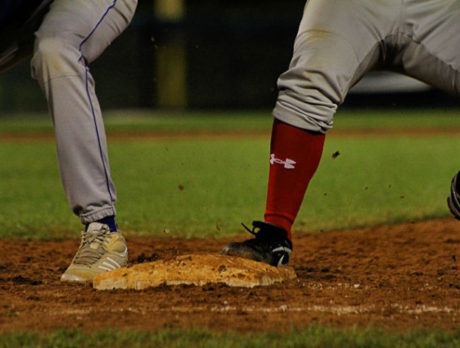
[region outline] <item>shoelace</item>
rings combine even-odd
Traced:
[[[255,225],[256,223],[260,225],[261,224],[263,224],[259,222],[253,222],[253,228],[251,229],[243,223],[240,224],[250,233],[256,237],[256,239],[261,240],[261,239],[274,242],[281,242],[283,241],[283,237],[279,235],[278,236],[278,231],[274,231],[269,229],[267,229],[261,226]],[[281,227],[280,230],[282,230]]]
[[[86,232],[82,232],[82,244],[80,249],[77,253],[74,263],[86,265],[95,263],[103,255],[104,251],[101,246],[104,242],[105,237],[107,233],[106,229],[101,231],[90,233]],[[99,247],[95,248],[91,248],[91,244],[97,243]]]
[[[252,230],[247,226],[243,223],[241,221],[241,225],[250,233],[257,237],[256,227],[253,226]],[[259,230],[260,232],[260,227]]]

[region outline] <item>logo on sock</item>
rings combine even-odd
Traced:
[[[296,162],[288,158],[285,159],[287,160],[282,160],[275,157],[275,154],[271,154],[270,163],[272,165],[276,163],[276,164],[280,164],[284,166],[285,169],[295,169],[295,166]]]

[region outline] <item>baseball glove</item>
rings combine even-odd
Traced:
[[[455,218],[460,220],[460,170],[454,177],[452,180],[451,186],[450,195],[447,200],[450,211],[451,211]]]

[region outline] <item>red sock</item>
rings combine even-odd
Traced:
[[[325,137],[325,135],[312,133],[308,131],[291,126],[275,119],[272,130],[270,164],[268,188],[266,211],[264,217],[266,222],[282,227],[288,232],[289,239],[292,239],[291,228],[293,224],[301,205],[308,185],[319,164],[322,153]]]

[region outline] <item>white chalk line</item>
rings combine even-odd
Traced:
[[[54,310],[49,313],[51,315],[73,315],[80,316],[100,312],[108,312],[115,313],[130,312],[145,315],[151,313],[181,313],[186,314],[207,312],[222,313],[236,312],[251,313],[308,313],[310,312],[334,314],[339,316],[344,315],[375,313],[383,313],[389,310],[396,312],[394,313],[416,315],[432,313],[446,313],[455,316],[460,313],[460,309],[445,306],[443,307],[424,305],[409,306],[400,304],[393,304],[388,306],[362,305],[354,306],[320,305],[302,306],[304,307],[283,305],[275,307],[237,306],[224,305],[220,306],[180,306],[148,308],[112,308],[107,310],[101,311],[89,308],[85,309],[68,309]]]

